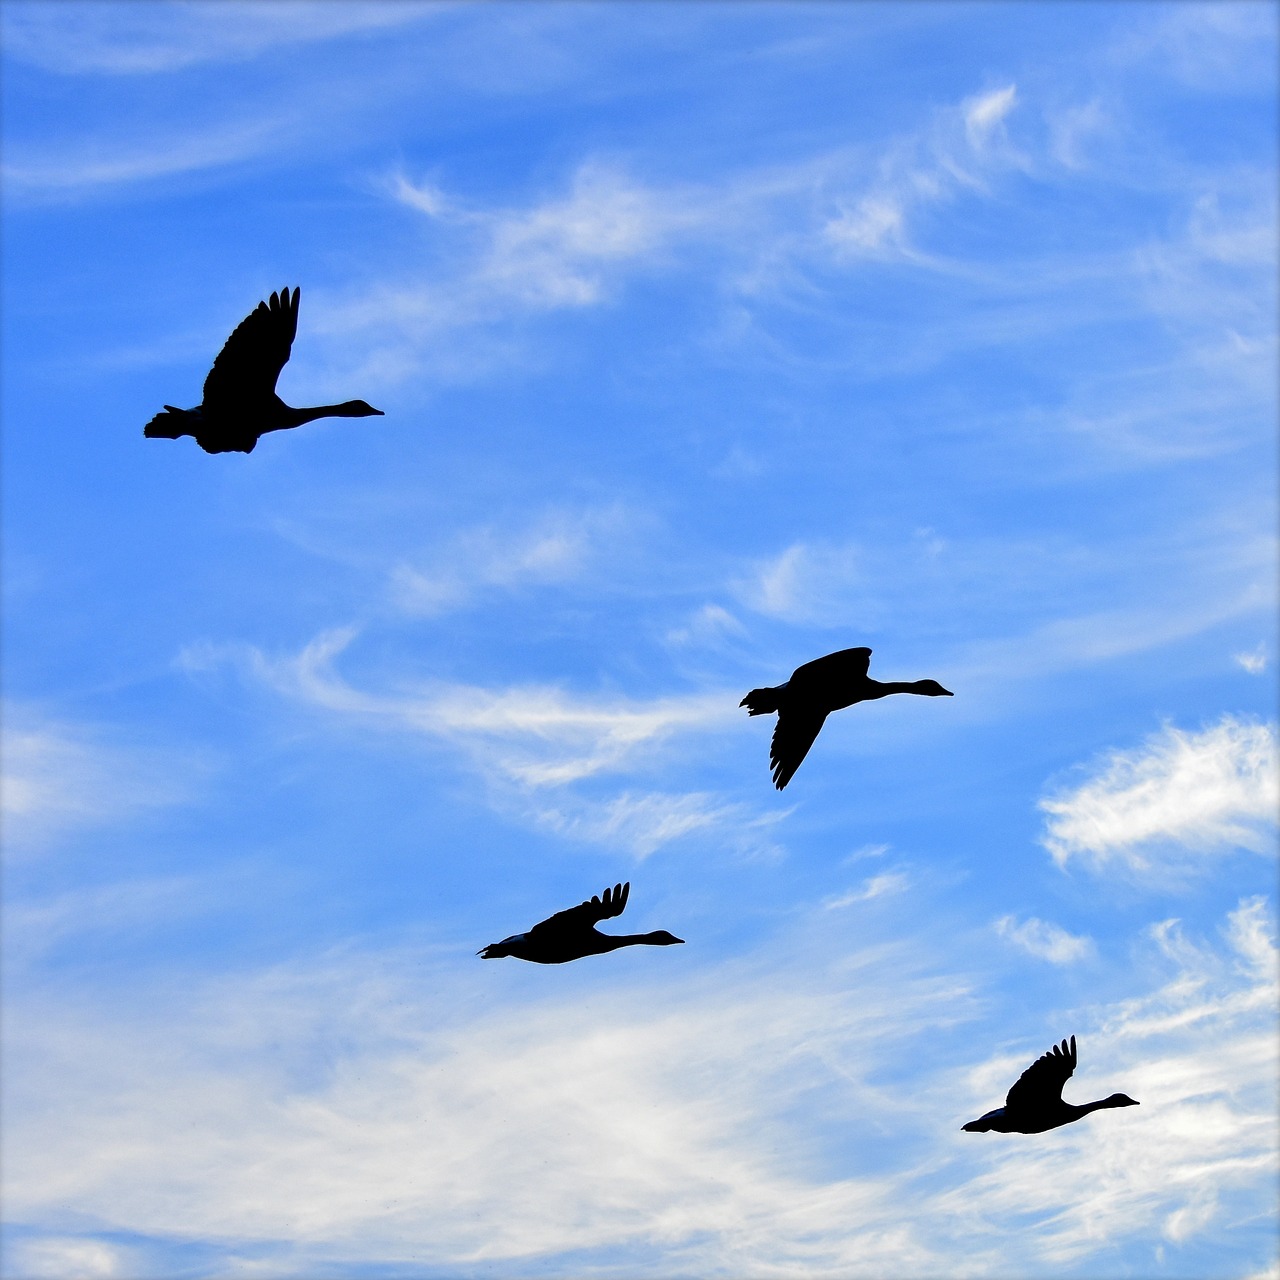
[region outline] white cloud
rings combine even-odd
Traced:
[[[1258,645],[1254,650],[1233,655],[1235,662],[1250,675],[1260,675],[1266,670],[1268,663],[1268,652],[1264,641]]]
[[[1197,734],[1168,726],[1135,751],[1109,753],[1083,785],[1039,802],[1049,816],[1044,843],[1060,867],[1079,857],[1099,870],[1117,865],[1133,872],[1188,865],[1190,854],[1212,854],[1240,847],[1262,853],[1273,847],[1280,797],[1276,727],[1244,721],[1228,715]]]
[[[711,647],[721,647],[727,637],[743,637],[748,633],[738,618],[720,605],[710,603],[703,606],[694,613],[685,626],[671,629],[666,636],[667,642],[675,646],[700,645]]]
[[[1092,940],[1086,936],[1072,935],[1057,925],[1032,917],[1019,924],[1013,916],[1004,916],[997,920],[994,927],[998,935],[1032,955],[1058,965],[1070,964],[1090,957],[1094,952]]]
[[[13,1241],[6,1249],[14,1266],[13,1275],[36,1280],[105,1280],[133,1275],[131,1252],[107,1241],[72,1237],[46,1236]]]
[[[823,904],[827,909],[839,909],[860,902],[869,901],[884,896],[903,892],[910,884],[910,877],[902,872],[886,872],[867,878],[859,889],[825,900]]]
[[[275,47],[328,40],[429,19],[438,13],[439,5],[370,0],[355,6],[335,5],[319,0],[275,0],[271,5],[224,1],[219,4],[148,4],[143,7],[80,5],[51,9],[43,3],[12,3],[5,6],[4,29],[6,48],[10,55],[55,73],[125,75],[168,73],[202,63],[247,60]]]
[[[980,149],[1013,108],[1017,97],[1016,85],[1010,84],[1004,88],[986,93],[968,101],[964,107],[964,118],[966,134],[971,145]]]
[[[546,970],[424,975],[424,957],[342,955],[327,963],[236,978],[125,1018],[80,1010],[24,1010],[18,1096],[56,1087],[60,1107],[44,1117],[10,1105],[10,1169],[20,1162],[25,1176],[5,1194],[10,1211],[37,1223],[54,1206],[71,1206],[114,1228],[239,1248],[249,1241],[292,1241],[301,1254],[294,1274],[314,1274],[322,1258],[525,1272],[541,1257],[589,1257],[629,1273],[771,1273],[780,1266],[918,1268],[932,1256],[901,1219],[887,1232],[876,1224],[893,1206],[892,1184],[870,1176],[814,1182],[783,1117],[797,1098],[822,1089],[837,1115],[875,1105],[880,1089],[862,1076],[883,1060],[884,1044],[922,1033],[958,998],[955,981],[911,980],[909,955],[863,959],[862,974],[880,985],[841,994],[839,979],[807,983],[763,970],[721,973],[713,983],[669,976],[680,952],[645,957],[669,963],[661,987],[628,979],[551,995]],[[493,984],[532,979],[543,992],[495,1004]],[[830,1070],[861,1039],[858,1074]],[[472,995],[438,1004],[429,994],[445,982]]]
[[[390,188],[397,200],[433,218],[468,230],[479,239],[480,251],[454,289],[477,312],[510,305],[535,310],[590,306],[603,300],[613,272],[661,253],[675,235],[686,235],[703,224],[708,212],[692,197],[642,184],[615,167],[590,159],[579,166],[565,195],[542,200],[528,207],[491,210],[472,208],[447,196],[436,184],[413,182],[401,173],[393,177]]]
[[[1058,163],[1069,169],[1082,171],[1087,165],[1086,147],[1091,142],[1095,142],[1106,135],[1113,127],[1110,114],[1097,98],[1049,113],[1046,120],[1051,134],[1051,154]]]
[[[733,585],[741,602],[758,613],[795,622],[822,622],[848,612],[854,589],[864,580],[859,550],[853,547],[796,542],[779,554],[757,563],[750,577]]]
[[[570,805],[539,808],[538,817],[544,825],[575,838],[626,850],[640,860],[668,844],[708,829],[719,829],[730,844],[757,857],[779,852],[768,840],[767,829],[782,820],[790,810],[756,816],[742,804],[729,802],[709,793],[639,793],[627,790],[613,798],[589,804],[580,797],[570,797]]]
[[[294,657],[270,658],[252,646],[193,646],[184,651],[180,664],[191,670],[206,669],[230,660],[278,692],[303,703],[386,731],[407,732],[460,751],[491,784],[491,799],[503,807],[515,805],[543,825],[593,841],[621,840],[639,858],[663,844],[714,825],[724,829],[725,838],[736,845],[762,825],[741,809],[705,793],[667,794],[585,794],[573,784],[661,764],[661,754],[678,735],[719,731],[739,722],[737,694],[712,692],[651,700],[577,697],[558,687],[525,685],[498,690],[433,681],[387,693],[367,693],[342,678],[334,664],[358,634],[353,627],[324,633]],[[746,841],[757,852],[772,848],[762,837]]]
[[[841,860],[841,865],[848,865],[868,859],[882,857],[891,850],[892,845],[881,842],[862,845]]]
[[[1276,956],[1264,902],[1243,901],[1226,923],[1227,952],[1166,926],[1151,933],[1137,971],[1163,970],[1120,1004],[1037,1013],[1014,1048],[966,1065],[953,1030],[977,1016],[974,988],[925,936],[874,949],[849,950],[838,918],[820,913],[752,958],[691,977],[679,953],[588,960],[568,973],[516,966],[457,969],[438,953],[351,950],[118,1002],[66,999],[53,984],[10,1007],[6,1126],[9,1213],[36,1229],[70,1212],[106,1231],[190,1243],[236,1259],[286,1247],[288,1274],[327,1274],[357,1264],[516,1274],[917,1276],[944,1273],[963,1255],[970,1275],[1090,1274],[1163,1238],[1170,1247],[1213,1243],[1245,1222],[1270,1220],[1276,1163]],[[959,1133],[961,1122],[992,1106],[1044,1044],[1042,1024],[1078,1034],[1081,1058],[1069,1097],[1082,1101],[1123,1089],[1142,1103],[1031,1140]]]
[[[986,180],[1022,160],[994,142],[1013,102],[1012,87],[943,109],[916,133],[889,142],[875,160],[843,150],[699,184],[645,182],[607,159],[587,158],[572,173],[565,193],[539,197],[524,207],[487,208],[454,197],[435,179],[414,179],[402,172],[390,176],[384,187],[393,199],[431,220],[433,245],[451,245],[453,266],[406,281],[403,276],[344,299],[320,299],[317,329],[332,338],[329,364],[341,363],[341,376],[409,377],[429,364],[438,375],[462,378],[517,358],[518,338],[501,339],[498,331],[515,317],[605,305],[638,273],[687,270],[692,254],[700,255],[698,270],[718,272],[726,294],[755,299],[772,288],[792,289],[799,272],[830,269],[832,258],[896,258],[922,265],[940,265],[911,243],[908,224],[913,214],[951,199],[960,191],[984,193]]]
[[[606,558],[619,538],[634,529],[634,521],[618,507],[578,513],[552,512],[522,531],[507,531],[488,526],[468,530],[454,537],[446,547],[427,558],[398,564],[391,572],[391,588],[394,600],[405,613],[434,616],[468,605],[489,589],[513,590],[528,585],[564,584],[581,576],[589,567]]]
[[[903,209],[899,201],[886,193],[867,196],[858,201],[856,205],[828,223],[824,231],[828,238],[840,246],[874,254],[887,249],[902,253],[907,252]]]
[[[165,178],[243,162],[280,145],[286,134],[283,123],[259,122],[224,126],[180,138],[153,136],[130,147],[96,145],[58,154],[29,158],[26,152],[10,146],[10,158],[3,166],[3,181],[13,196],[69,196],[95,188]]]
[[[208,771],[207,763],[188,752],[120,745],[98,732],[45,718],[21,707],[7,706],[4,717],[3,777],[0,781],[0,803],[10,847],[17,852],[75,829],[124,821],[145,810],[181,803],[196,791]]]
[[[534,307],[581,306],[599,302],[605,285],[604,268],[650,256],[676,229],[687,229],[700,219],[689,210],[682,210],[672,192],[657,193],[598,163],[586,163],[578,170],[567,198],[488,219],[489,250],[478,271],[478,281]]]
[[[1149,58],[1151,67],[1189,86],[1215,94],[1274,90],[1277,31],[1271,6],[1263,4],[1222,4],[1209,2],[1182,4],[1150,11],[1151,21],[1121,28],[1122,34],[1115,51],[1120,58]]]

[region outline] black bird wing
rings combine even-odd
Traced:
[[[618,916],[623,912],[629,895],[629,882],[613,887],[579,905],[559,912],[536,925],[529,934],[544,936],[548,933],[555,933],[583,931],[590,929],[601,920]]]
[[[271,400],[279,374],[289,357],[297,328],[299,289],[286,290],[272,294],[268,302],[261,302],[232,333],[217,357],[204,383],[203,404],[206,409],[234,408],[244,404],[255,405]]]
[[[1060,1101],[1063,1087],[1073,1073],[1077,1063],[1076,1038],[1072,1035],[1069,1043],[1065,1040],[1028,1067],[1008,1092],[1006,1099],[1006,1109],[1036,1108],[1048,1102]]]
[[[796,669],[788,683],[793,690],[826,685],[833,681],[846,680],[853,678],[866,678],[872,651],[869,647],[857,647],[836,652],[804,664]]]
[[[793,710],[783,709],[779,713],[771,743],[770,759],[775,787],[781,791],[786,786],[804,759],[823,726],[827,713],[808,710]]]

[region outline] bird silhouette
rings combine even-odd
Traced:
[[[556,913],[524,933],[511,936],[481,949],[477,954],[486,959],[510,956],[539,964],[558,964],[636,944],[659,945],[680,944],[684,941],[663,930],[642,934],[610,936],[599,933],[594,926],[598,921],[620,915],[628,901],[630,882],[617,885],[579,905]]]
[[[878,699],[894,693],[912,693],[927,696],[954,696],[939,683],[929,679],[910,682],[878,682],[867,675],[872,650],[866,646],[838,651],[800,666],[783,685],[751,690],[740,703],[752,716],[777,712],[778,719],[771,743],[770,757],[776,789],[784,789],[807,754],[829,713],[863,701]]]
[[[300,290],[285,289],[259,304],[231,334],[205,379],[202,404],[191,410],[168,405],[144,427],[145,437],[175,439],[190,434],[207,453],[252,452],[259,438],[269,432],[293,428],[322,417],[382,416],[382,412],[361,400],[307,408],[292,408],[274,392],[281,370],[289,358],[296,331]]]
[[[1005,1106],[994,1110],[962,1126],[963,1131],[1036,1134],[1073,1122],[1096,1110],[1141,1105],[1123,1093],[1115,1093],[1104,1099],[1081,1105],[1066,1104],[1061,1095],[1064,1084],[1072,1075],[1077,1064],[1076,1040],[1073,1034],[1069,1043],[1065,1040],[1034,1062],[1008,1091]]]

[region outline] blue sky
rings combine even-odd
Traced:
[[[1276,6],[1259,4],[33,4],[4,5],[5,1274],[15,1276],[1280,1276],[1276,1254]],[[259,299],[301,285],[300,331],[279,389],[295,405],[365,397],[385,418],[321,421],[228,456],[140,434],[162,403],[194,405],[212,356]],[[835,715],[785,794],[769,785],[768,724],[738,709],[742,694],[825,652],[864,643],[879,679],[938,678],[955,699],[892,698]],[[623,931],[670,928],[687,946],[625,951],[560,968],[478,962],[475,950],[624,878],[633,883]],[[1127,1091],[1142,1103],[1034,1139],[960,1133],[1052,1042],[1075,1033],[1081,1052],[1070,1101]]]

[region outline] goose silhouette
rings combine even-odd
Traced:
[[[292,408],[276,395],[275,388],[281,370],[289,358],[296,331],[300,290],[287,288],[256,307],[228,338],[205,380],[202,404],[191,410],[168,405],[143,428],[146,438],[177,439],[190,434],[206,453],[252,452],[262,434],[292,428],[320,418],[379,416],[383,413],[361,400],[307,408]]]
[[[657,945],[683,944],[683,940],[663,930],[650,933],[614,936],[601,934],[594,927],[598,921],[620,915],[626,906],[630,885],[627,881],[579,905],[559,912],[536,925],[527,932],[511,936],[481,949],[477,954],[486,959],[510,956],[539,964],[557,964],[638,944]]]
[[[1122,1093],[1115,1093],[1104,1099],[1081,1105],[1068,1104],[1060,1097],[1065,1083],[1071,1077],[1077,1064],[1076,1040],[1073,1034],[1069,1043],[1065,1040],[1034,1062],[1008,1091],[1005,1105],[961,1126],[963,1131],[1036,1134],[1076,1121],[1095,1110],[1140,1105],[1137,1101]]]
[[[741,700],[751,716],[777,712],[778,718],[771,744],[770,757],[775,787],[781,791],[792,778],[819,733],[828,714],[862,701],[873,700],[897,693],[910,693],[928,696],[954,696],[936,681],[929,679],[910,682],[880,682],[867,677],[872,650],[866,646],[836,652],[797,667],[788,681],[777,687],[753,689]]]

